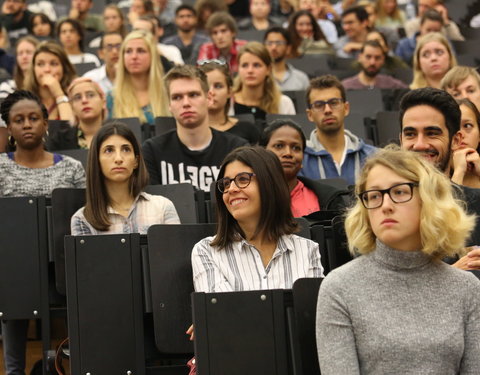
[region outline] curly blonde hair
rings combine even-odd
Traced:
[[[272,67],[272,60],[268,51],[263,44],[255,41],[252,41],[243,46],[239,51],[238,62],[245,53],[249,53],[258,57],[270,69],[270,73],[266,77],[264,82],[262,99],[258,106],[259,107],[266,112],[270,114],[275,114],[279,113],[280,108],[281,93],[280,89],[274,79]],[[238,74],[234,80],[233,93],[237,93],[241,91],[243,86],[243,82]]]
[[[355,191],[357,195],[365,190],[368,176],[373,167],[380,165],[390,169],[402,177],[419,184],[418,191],[421,203],[420,224],[419,229],[423,253],[437,259],[462,253],[465,243],[474,227],[476,217],[466,213],[463,201],[455,198],[454,189],[459,189],[441,172],[417,153],[411,151],[401,150],[397,145],[389,145],[369,158],[365,164],[356,184]],[[368,216],[368,211],[358,198],[355,204],[347,214],[345,226],[351,253],[367,254],[375,249],[376,237],[371,227]]]

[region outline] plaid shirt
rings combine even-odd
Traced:
[[[211,42],[204,43],[200,48],[198,57],[198,61],[205,60],[218,59],[222,59],[227,60],[230,70],[232,74],[238,72],[238,53],[241,47],[245,45],[248,42],[244,40],[234,40],[231,48],[229,52],[228,56],[222,56],[219,49]]]
[[[84,215],[84,208],[79,209],[73,216],[71,220],[71,235],[83,235],[114,234],[131,233],[135,233],[146,234],[149,227],[155,224],[180,224],[179,218],[173,203],[168,199],[162,196],[148,194],[143,192],[138,195],[126,218],[109,207],[107,209],[111,225],[107,231],[100,231],[94,228],[86,219]]]

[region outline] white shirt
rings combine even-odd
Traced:
[[[99,68],[101,64],[99,59],[98,58],[98,57],[93,54],[89,53],[82,53],[84,54],[76,55],[68,55],[69,60],[71,64],[91,63],[93,62]]]
[[[215,248],[209,245],[214,237],[207,237],[196,244],[192,251],[192,261],[194,288],[198,292],[218,292],[241,291],[269,289],[290,289],[297,278],[310,277],[323,277],[323,271],[318,244],[310,240],[294,235],[283,235],[279,240],[273,256],[268,265],[264,267],[259,251],[245,240],[235,242],[224,249]]]
[[[286,115],[292,115],[296,114],[296,112],[294,104],[290,97],[286,96],[287,95],[282,95],[280,101],[279,110],[279,114]]]
[[[158,42],[157,47],[159,51],[163,56],[176,65],[184,65],[184,61],[182,57],[181,53],[178,47],[171,45],[163,44]]]
[[[106,65],[102,65],[101,67],[97,68],[96,68],[85,73],[83,76],[89,78],[95,82],[99,84],[100,88],[101,87],[105,94],[113,89],[113,83],[108,77],[106,71]]]

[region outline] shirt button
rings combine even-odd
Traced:
[[[268,277],[266,275],[262,277],[265,279]]]

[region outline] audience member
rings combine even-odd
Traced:
[[[345,35],[339,38],[338,42],[334,46],[338,57],[347,58],[357,57],[358,54],[364,42],[365,42],[368,31],[368,14],[364,7],[358,6],[350,7],[342,13],[342,27],[345,33]]]
[[[197,27],[200,32],[208,32],[206,25],[207,25],[207,22],[211,15],[218,12],[228,12],[228,7],[223,0],[196,0],[195,3],[195,8],[197,12],[198,18],[198,23]]]
[[[122,40],[126,36],[126,32],[125,17],[118,5],[114,4],[108,4],[105,8],[103,14],[103,25],[105,33],[118,33],[122,36]],[[99,48],[101,43],[101,36],[98,36],[90,41],[89,46],[91,48]]]
[[[460,108],[451,95],[442,90],[428,87],[409,91],[402,99],[400,103],[400,142],[403,149],[414,151],[419,153],[449,177],[451,173],[450,168],[451,153],[454,135],[460,130],[461,118]],[[480,213],[480,190],[462,187],[459,196],[464,201],[469,212],[476,214]],[[477,255],[474,249],[474,256],[467,256],[460,259],[455,265],[460,268],[468,269],[466,259],[477,262],[473,268],[480,269],[480,250]],[[480,220],[476,226],[468,243],[470,245],[480,245]]]
[[[291,57],[298,57],[307,54],[312,54],[316,55],[321,54],[329,54],[333,55],[335,52],[333,48],[326,39],[314,16],[308,10],[300,10],[291,15],[289,20],[288,31],[292,40]]]
[[[328,0],[327,1],[317,0],[298,0],[298,5],[297,10],[306,10],[310,12],[314,17],[326,39],[330,44],[335,44],[338,40],[338,32],[335,24],[331,21],[337,17],[333,14],[335,13]]]
[[[0,24],[0,81],[2,81],[10,78],[13,73],[15,65],[15,57],[9,53],[10,46],[10,42],[8,38],[6,29]]]
[[[468,99],[477,106],[478,110],[480,107],[480,76],[475,68],[463,66],[455,66],[449,70],[442,80],[441,85],[442,89],[445,90],[456,99]]]
[[[455,255],[464,244],[475,223],[475,216],[467,214],[455,198],[447,178],[417,155],[395,148],[383,150],[367,161],[356,185],[357,202],[346,218],[345,226],[350,250],[363,255],[328,274],[321,286],[318,298],[316,318],[317,347],[322,375],[339,374],[379,374],[391,372],[448,374],[475,373],[479,367],[480,340],[480,282],[474,275],[454,269],[441,261],[442,257]]]
[[[450,19],[448,15],[448,11],[446,7],[441,0],[418,0],[418,17],[408,20],[405,24],[405,30],[407,37],[411,37],[415,35],[415,33],[419,31],[420,27],[420,21],[423,15],[426,11],[430,9],[434,9],[442,15],[443,21],[443,32],[449,40],[456,41],[460,41],[465,40],[461,33],[456,23]]]
[[[400,40],[395,50],[395,54],[404,61],[412,66],[412,62],[418,39],[423,36],[429,33],[436,32],[440,32],[443,24],[443,20],[440,14],[436,11],[432,9],[425,12],[421,19],[420,26],[420,30],[411,37],[406,37]]]
[[[53,39],[55,35],[55,23],[50,20],[48,16],[43,13],[36,13],[32,15],[28,28],[28,32],[40,40],[46,40]]]
[[[368,0],[360,0],[357,2],[357,6],[362,6],[366,11],[368,15],[368,28],[367,26],[368,31],[377,30],[383,33],[387,41],[387,43],[393,47],[397,47],[396,46],[399,40],[399,34],[398,30],[387,27],[380,26],[376,27],[377,16],[377,12],[376,8],[375,3]]]
[[[305,216],[317,211],[324,210],[343,210],[345,206],[342,196],[345,192],[330,185],[321,182],[321,180],[312,180],[303,176],[297,176],[302,167],[303,157],[306,146],[306,138],[302,130],[296,123],[288,119],[286,120],[277,120],[271,123],[265,130],[260,143],[262,146],[276,154],[280,161],[288,186],[290,193],[290,205],[294,217],[298,217]]]
[[[290,289],[296,279],[304,277],[323,277],[323,270],[317,243],[295,235],[298,225],[294,220],[289,205],[289,191],[278,158],[271,152],[259,147],[243,147],[231,152],[223,161],[216,184],[215,195],[217,206],[217,232],[215,236],[206,238],[197,243],[192,250],[192,266],[195,291],[211,293],[267,289]]]
[[[457,65],[456,57],[447,39],[440,33],[429,33],[421,38],[418,42],[414,57],[413,67],[414,73],[413,80],[410,86],[411,89],[426,87],[441,88],[441,81],[447,72],[453,67]]]
[[[217,12],[211,16],[208,20],[206,27],[212,42],[204,43],[200,48],[198,60],[224,59],[227,62],[232,73],[236,73],[238,70],[238,57],[240,48],[246,44],[246,41],[236,39],[237,27],[235,20],[231,15],[225,12]]]
[[[255,119],[261,122],[265,120],[267,114],[295,114],[295,108],[291,99],[287,95],[282,95],[278,86],[275,81],[272,70],[272,60],[267,50],[264,45],[258,42],[250,42],[240,49],[239,58],[239,73],[235,79],[233,91],[234,95],[234,114],[251,113],[254,115]]]
[[[208,192],[211,183],[217,179],[220,165],[223,159],[231,150],[246,144],[246,140],[224,132],[220,132],[209,127],[208,106],[210,99],[208,82],[205,73],[193,66],[185,65],[186,66],[175,67],[167,74],[164,80],[169,100],[169,108],[176,121],[176,130],[148,139],[143,146],[143,153],[152,184],[170,184],[188,182],[199,189]]]
[[[341,83],[335,76],[325,75],[312,80],[306,94],[307,104],[307,115],[310,121],[315,123],[316,129],[311,134],[305,152],[303,166],[300,174],[314,180],[322,178],[343,178],[351,185],[355,184],[355,180],[367,157],[376,151],[375,147],[369,145],[345,128],[344,120],[350,111],[350,106],[346,99],[345,89]]]
[[[274,26],[266,31],[264,38],[264,44],[268,51],[273,62],[273,74],[277,83],[282,91],[304,90],[308,87],[309,79],[307,75],[302,71],[295,68],[286,62],[286,58],[291,54],[292,44],[290,35],[285,29],[279,26]]]
[[[86,30],[91,31],[102,31],[103,27],[102,16],[98,14],[94,14],[90,12],[93,5],[93,0],[71,0],[71,6],[68,17],[69,19],[73,19],[79,22]]]
[[[468,99],[460,99],[458,102],[461,112],[461,118],[460,131],[455,134],[452,144],[452,162],[451,166],[453,174],[451,180],[457,184],[474,188],[480,188],[480,159],[479,155],[480,133],[479,124],[480,126],[480,114],[476,106]]]
[[[104,65],[85,73],[83,77],[88,77],[97,83],[105,93],[112,91],[115,80],[117,67],[120,57],[120,50],[122,45],[123,39],[122,35],[116,32],[106,32],[101,38],[100,47],[98,51],[98,56],[104,61]]]
[[[384,27],[394,29],[396,30],[403,27],[406,21],[406,17],[405,12],[398,7],[397,0],[376,0],[376,16],[375,27]]]
[[[87,235],[133,233],[146,234],[149,227],[155,224],[181,224],[173,203],[168,199],[162,196],[148,194],[143,191],[148,183],[148,173],[141,152],[140,147],[132,131],[125,125],[119,121],[103,126],[92,141],[92,146],[89,152],[87,181],[86,204],[74,214],[71,220],[71,235]]]
[[[96,67],[100,67],[100,62],[97,56],[93,54],[84,52],[84,30],[82,26],[78,21],[71,19],[64,19],[57,24],[57,34],[60,42],[72,64],[90,63],[94,63]]]
[[[211,97],[208,107],[209,126],[219,131],[225,131],[243,138],[253,145],[258,143],[261,134],[258,128],[253,124],[247,121],[228,116],[228,112],[230,108],[233,82],[228,67],[225,62],[221,61],[220,62],[212,61],[198,67],[206,74],[209,87],[209,94]]]
[[[13,79],[5,81],[0,84],[0,100],[5,98],[17,89],[23,89],[27,73],[29,70],[35,50],[39,43],[38,40],[31,36],[26,36],[18,39],[15,50],[16,62]]]
[[[407,88],[406,84],[388,75],[379,73],[385,64],[385,52],[381,45],[376,41],[366,41],[362,47],[358,59],[361,69],[360,73],[352,77],[346,79],[342,81],[342,84],[346,90],[359,89],[371,89],[375,88],[384,89],[392,89]]]
[[[366,41],[374,40],[380,43],[385,53],[385,62],[383,68],[388,74],[392,74],[399,69],[407,69],[410,67],[406,63],[394,54],[390,49],[389,44],[384,34],[380,31],[373,29],[367,34]]]
[[[64,120],[73,123],[73,113],[67,96],[66,91],[71,82],[75,77],[75,71],[63,49],[56,43],[52,41],[45,41],[39,44],[33,56],[24,84],[24,89],[30,91],[39,96],[48,113],[48,119],[55,120]]]
[[[153,124],[155,117],[168,115],[167,100],[164,88],[162,84],[164,73],[152,33],[140,30],[130,32],[122,43],[115,81],[114,89],[107,94],[107,105],[109,118],[117,118],[138,117],[142,123]]]
[[[27,9],[27,5],[26,0],[4,0],[2,5],[0,17],[0,23],[5,27],[8,32],[8,38],[12,44],[19,38],[28,34],[28,27],[32,13]]]
[[[197,14],[195,10],[191,5],[183,4],[177,8],[175,12],[175,23],[177,30],[176,34],[165,38],[163,44],[176,46],[181,51],[182,58],[185,63],[193,65],[196,63],[199,51],[201,45],[209,41],[208,37],[196,31],[197,21]]]
[[[85,173],[81,163],[67,156],[49,153],[45,150],[43,140],[48,130],[48,112],[38,97],[30,92],[19,90],[9,95],[2,103],[0,109],[2,119],[7,125],[10,138],[10,146],[16,147],[14,152],[0,153],[0,197],[41,196],[50,196],[54,188],[80,188],[85,186]],[[1,320],[5,369],[7,374],[24,374],[28,324],[28,319]]]
[[[160,24],[158,18],[154,16],[140,16],[132,25],[132,30],[143,30],[151,33],[153,36],[156,43],[159,54],[164,57],[169,61],[176,65],[184,65],[180,50],[176,46],[164,44],[157,42],[163,33],[163,29]]]
[[[238,28],[241,30],[266,30],[271,27],[276,25],[280,25],[281,21],[270,16],[272,10],[270,0],[249,0],[249,11],[250,15],[248,17],[244,18],[238,22]]]
[[[81,77],[74,80],[69,87],[67,92],[71,103],[76,122],[78,143],[79,148],[89,149],[93,138],[100,129],[106,116],[106,103],[105,94],[98,84],[86,77]]]
[[[128,19],[131,26],[141,17],[146,16],[155,16],[152,0],[131,0],[129,13],[128,14]]]

